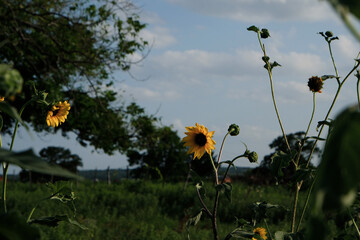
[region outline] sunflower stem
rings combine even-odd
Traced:
[[[2,162],[4,163],[2,164],[3,170],[3,184],[2,195],[4,210],[5,213],[7,213],[6,197],[7,193],[7,176],[9,165],[9,163]],[[19,120],[17,120],[15,126],[13,133],[10,147],[9,151],[12,151],[19,123]],[[20,118],[26,106],[30,104],[33,100],[34,99],[31,99],[25,103],[22,107],[19,112],[19,116]]]
[[[359,92],[360,78],[358,78],[357,83],[357,94],[358,106],[359,112],[360,110],[360,96]]]
[[[264,222],[269,235],[269,240],[272,240],[272,236],[267,222],[266,219],[267,218],[264,218]]]
[[[218,183],[218,171],[217,167],[216,167],[213,159],[211,155],[212,154],[209,154],[210,158],[210,160],[212,164],[214,170],[215,178],[216,186]]]
[[[287,137],[281,120],[280,115],[278,110],[276,101],[275,96],[273,84],[272,72],[271,68],[270,63],[268,60],[266,63],[266,69],[267,69],[270,82],[271,93],[274,107],[279,124],[287,147],[289,152],[291,151],[290,145],[289,145]],[[258,31],[257,33],[259,42],[264,55],[264,57],[268,57],[266,53],[265,46],[262,44],[261,39],[260,32]]]
[[[316,107],[315,100],[315,92],[313,92],[313,108],[310,120],[305,134],[300,147],[295,164],[295,171],[297,171],[299,166],[300,159],[302,150],[305,144],[308,133],[314,116],[315,110],[315,105]],[[295,188],[295,193],[293,209],[292,220],[291,228],[291,232],[294,232],[295,228],[296,216],[296,212],[298,201],[298,197],[300,189],[301,189],[302,181],[298,182],[297,181]],[[302,215],[303,217],[303,212]]]
[[[349,208],[347,209],[348,211],[348,213],[354,225],[354,226],[356,229],[358,235],[360,238],[360,231],[357,225],[355,220],[352,215]]]
[[[222,154],[223,149],[225,141],[227,137],[230,133],[230,131],[224,136],[220,149],[218,158],[217,165],[219,169],[220,163],[219,165],[220,161]]]

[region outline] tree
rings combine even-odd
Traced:
[[[48,163],[53,165],[57,165],[70,171],[76,174],[78,167],[82,166],[82,161],[80,157],[76,154],[72,154],[70,150],[60,147],[55,147],[49,146],[51,147],[44,148],[39,152],[40,156]],[[40,181],[45,182],[52,181],[65,180],[65,178],[53,176],[51,176],[44,174],[32,172],[31,175],[31,179],[29,179],[29,172],[24,170],[20,171],[20,180],[25,181],[31,180],[32,182],[36,182]]]
[[[288,153],[288,149],[283,137],[284,136],[277,136],[268,146],[275,151],[265,156],[260,165],[260,166],[251,171],[250,177],[255,181],[260,183],[269,183],[274,180],[274,176],[279,182],[287,183],[294,175],[294,165],[290,162],[288,158],[281,163],[274,161],[274,156],[283,153],[286,155]],[[295,133],[288,134],[286,135],[291,149],[295,151],[299,151],[299,146],[305,135],[305,132],[300,131]],[[299,164],[300,168],[305,166],[307,162],[307,158],[309,155],[313,146],[314,141],[310,140],[305,140],[299,160]],[[320,155],[321,151],[317,146],[314,150],[313,156]],[[275,176],[279,170],[282,176]]]
[[[268,155],[266,155],[260,165],[261,167],[270,168],[272,156],[277,152],[287,152],[287,146],[284,140],[283,136],[279,136],[273,140],[269,145],[270,148],[275,150],[274,151]],[[291,149],[295,149],[298,150],[299,148],[300,140],[301,142],[305,135],[305,132],[300,131],[300,132],[293,133],[289,134],[286,135]],[[304,165],[306,163],[308,155],[309,155],[313,146],[314,141],[306,140],[304,144],[300,157],[299,161],[300,165]],[[320,150],[317,146],[314,150],[314,152],[313,156],[320,155]]]
[[[128,0],[99,0],[95,1],[85,0],[70,1],[64,0],[55,1],[47,0],[0,0],[0,62],[10,64],[19,71],[24,80],[24,89],[15,99],[12,103],[18,110],[30,98],[34,91],[33,86],[48,93],[48,102],[68,100],[71,104],[71,110],[68,121],[58,128],[53,129],[46,126],[45,121],[47,110],[35,103],[31,105],[31,111],[24,111],[22,117],[25,121],[30,122],[36,131],[56,131],[61,130],[63,135],[67,136],[69,132],[74,132],[77,136],[77,140],[83,145],[89,144],[110,154],[117,150],[124,153],[134,140],[139,140],[132,130],[130,121],[144,117],[155,123],[155,119],[151,116],[146,116],[143,109],[134,103],[126,104],[118,102],[120,95],[112,89],[115,79],[110,75],[116,70],[129,71],[131,66],[135,62],[131,59],[136,52],[146,56],[147,42],[139,37],[140,32],[146,25],[140,22],[136,7]],[[14,120],[4,117],[4,131],[9,134]]]
[[[127,152],[128,161],[131,166],[139,166],[138,168],[132,171],[135,177],[142,177],[146,176],[153,179],[157,179],[163,177],[164,180],[174,180],[185,179],[188,167],[187,163],[188,157],[184,146],[176,132],[169,127],[166,126],[162,127],[157,127],[144,122],[147,126],[142,128],[142,130],[139,134],[145,139],[138,144],[133,146],[131,150]]]

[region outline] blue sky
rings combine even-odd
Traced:
[[[151,52],[144,60],[132,68],[131,73],[138,80],[132,79],[127,73],[114,73],[119,82],[113,87],[121,93],[124,101],[134,100],[146,109],[147,113],[161,117],[164,125],[172,125],[183,138],[184,127],[199,123],[205,125],[211,131],[215,130],[216,153],[229,125],[236,122],[241,128],[240,136],[228,138],[224,150],[223,161],[241,154],[245,150],[242,142],[246,143],[249,149],[258,152],[260,162],[262,157],[270,152],[268,145],[273,139],[281,134],[272,103],[267,73],[263,66],[260,48],[256,34],[245,29],[252,25],[269,29],[272,38],[264,40],[268,55],[283,66],[273,71],[275,91],[280,114],[287,133],[305,130],[312,110],[312,93],[308,90],[307,83],[309,77],[316,75],[334,74],[326,42],[317,32],[330,30],[341,39],[333,43],[334,56],[341,76],[345,76],[352,67],[356,56],[360,49],[359,45],[325,1],[309,0],[137,0],[133,1],[139,8],[140,20],[148,24],[141,35],[152,44]],[[103,154],[92,153],[90,148],[84,148],[71,139],[65,141],[59,136],[48,135],[39,137],[35,134],[30,147],[28,133],[20,132],[15,150],[33,147],[37,152],[45,145],[57,145],[67,147],[83,158],[84,169],[122,168],[128,166],[125,157],[118,155],[110,157]],[[316,135],[316,122],[323,119],[336,90],[336,81],[326,81],[322,93],[317,95],[317,110],[310,135]],[[356,102],[356,80],[353,76],[345,85],[333,112],[332,117],[346,106]],[[256,165],[240,160],[236,165],[256,167]],[[142,56],[134,55],[131,59],[136,60]]]

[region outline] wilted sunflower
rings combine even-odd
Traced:
[[[52,109],[49,111],[48,112],[46,120],[48,126],[56,127],[62,124],[67,118],[68,113],[69,115],[70,105],[66,100],[62,104],[61,100],[60,102],[52,106]]]
[[[260,235],[261,238],[265,240],[267,239],[266,233],[267,235],[267,233],[265,228],[257,227],[259,228],[255,228],[253,231],[254,234],[256,234]],[[252,240],[257,240],[257,239],[253,237]]]
[[[323,86],[323,79],[322,81],[321,77],[313,76],[310,78],[309,77],[308,86],[310,90],[311,91],[315,93],[317,92],[319,93],[323,92],[321,90]]]
[[[182,142],[185,142],[184,146],[190,147],[187,153],[189,154],[194,153],[194,160],[196,157],[199,159],[204,155],[205,151],[210,155],[211,155],[211,150],[215,150],[215,142],[212,138],[214,131],[210,132],[209,132],[207,128],[202,125],[199,125],[197,122],[196,125],[197,126],[185,127],[188,132],[184,132],[187,136],[182,139]]]

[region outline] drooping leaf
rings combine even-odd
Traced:
[[[29,130],[29,128],[26,123],[24,123],[16,109],[10,105],[5,101],[1,102],[0,103],[0,112],[2,112],[8,115],[19,122],[22,125],[27,129],[25,130]]]
[[[19,152],[13,152],[2,149],[0,149],[0,161],[16,165],[27,170],[33,171],[46,174],[65,177],[76,179],[82,179],[81,177],[69,171],[58,166],[49,164],[39,157],[35,155],[31,149]]]
[[[277,178],[281,177],[284,175],[282,169],[288,167],[290,163],[294,158],[296,154],[296,152],[294,151],[289,154],[282,151],[277,151],[271,158],[271,171],[274,177],[275,176]]]
[[[80,223],[73,219],[71,219],[66,215],[56,215],[54,216],[46,217],[35,219],[30,220],[29,223],[32,224],[38,224],[45,225],[50,227],[54,227],[58,226],[59,222],[64,221],[76,226],[84,230],[87,230],[87,227],[84,226],[80,224]]]
[[[196,226],[199,221],[200,221],[203,211],[202,208],[199,213],[198,213],[187,221],[186,226],[187,231],[189,232],[190,226]]]
[[[219,184],[215,186],[215,188],[217,191],[221,193],[225,193],[225,195],[230,202],[231,202],[232,191],[232,187],[231,183],[221,183],[223,184]]]
[[[241,228],[237,228],[230,233],[231,237],[238,239],[253,239],[251,238],[255,235],[253,233],[245,231]]]
[[[257,27],[253,25],[247,28],[248,32],[249,31],[259,32],[260,31],[258,27],[257,29]]]
[[[252,204],[251,205],[250,207],[252,211],[252,219],[254,224],[258,223],[256,222],[260,222],[264,219],[267,218],[267,213],[269,209],[273,209],[273,208],[277,209],[281,209],[285,210],[285,208],[279,205],[276,205],[268,203],[264,201],[262,202],[256,202]]]

